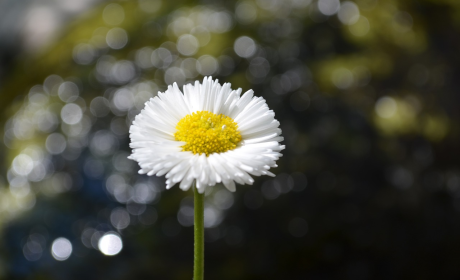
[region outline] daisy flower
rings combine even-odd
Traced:
[[[198,193],[203,193],[207,187],[213,186],[217,183],[222,183],[231,191],[235,191],[235,183],[251,185],[255,180],[250,175],[257,176],[264,175],[275,176],[268,170],[276,165],[276,161],[282,156],[280,152],[286,146],[279,144],[283,139],[278,122],[273,111],[269,109],[264,98],[254,96],[253,90],[249,90],[241,95],[242,89],[232,90],[229,83],[221,84],[209,77],[205,77],[202,84],[198,81],[184,86],[183,93],[175,83],[164,92],[146,102],[145,107],[135,118],[130,128],[130,147],[134,150],[129,158],[138,162],[140,167],[140,174],[166,176],[167,190],[179,182],[181,190],[188,190],[195,180]]]

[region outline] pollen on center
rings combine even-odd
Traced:
[[[237,145],[242,139],[237,123],[230,117],[220,114],[218,115],[208,111],[199,111],[185,116],[178,122],[174,136],[177,141],[182,141],[187,143],[182,148],[183,151],[190,151],[196,154],[200,154],[204,153],[208,156],[213,153],[220,153],[235,149]]]

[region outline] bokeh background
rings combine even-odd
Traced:
[[[137,175],[137,165],[129,160],[128,129],[135,115],[139,113],[145,102],[174,81],[181,85],[209,75],[265,98],[282,126],[286,148],[273,177],[257,178],[253,186],[239,186],[233,194],[220,185],[210,189],[206,197],[206,279],[460,279],[460,152],[459,147],[460,99],[459,90],[460,2],[453,0],[290,0],[190,1],[142,0],[116,1],[90,0],[4,0],[0,2],[0,145],[0,279],[191,279],[193,260],[193,193],[164,189],[164,179]]]

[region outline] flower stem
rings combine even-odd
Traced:
[[[200,194],[195,185],[194,190],[194,275],[193,280],[204,280],[204,194]]]

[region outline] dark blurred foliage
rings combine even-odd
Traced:
[[[263,96],[281,123],[286,149],[273,178],[257,178],[254,186],[241,186],[232,194],[219,185],[207,193],[205,275],[209,279],[460,279],[460,239],[459,96],[460,2],[444,0],[395,1],[371,0],[341,1],[336,0],[179,1],[132,0],[104,3],[89,10],[65,27],[57,42],[39,53],[18,55],[15,59],[2,58],[3,76],[0,99],[4,130],[0,214],[2,227],[1,268],[3,279],[191,279],[193,259],[192,193],[174,189],[164,192],[164,179],[137,175],[137,164],[128,160],[128,127],[145,102],[174,81],[181,85],[208,75]]]

